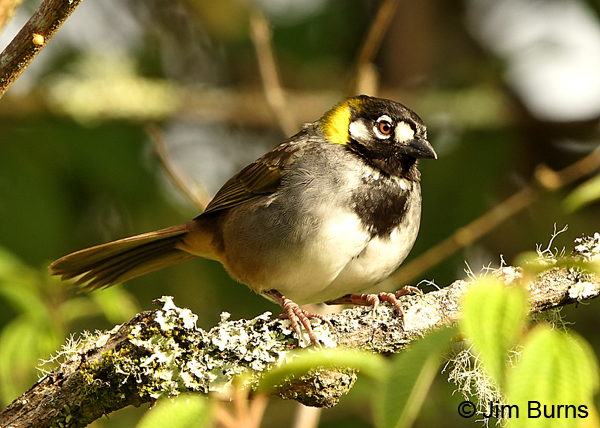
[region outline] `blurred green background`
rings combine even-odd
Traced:
[[[178,191],[164,171],[147,130],[149,124],[158,125],[176,165],[192,181],[213,194],[228,177],[285,138],[265,98],[250,28],[253,13],[260,9],[272,27],[273,47],[290,114],[296,126],[318,119],[329,107],[356,92],[356,60],[382,2],[363,0],[174,0],[107,0],[100,2],[85,0],[0,102],[0,400],[4,406],[36,382],[39,359],[48,359],[70,335],[86,330],[105,329],[124,321],[162,295],[175,295],[175,302],[199,314],[198,326],[208,329],[218,322],[221,310],[245,318],[280,309],[231,280],[218,263],[198,259],[93,294],[78,294],[47,274],[47,264],[62,255],[95,244],[184,222],[198,214],[193,205]],[[362,83],[368,94],[395,99],[416,111],[428,125],[430,140],[439,154],[439,161],[423,163],[423,226],[409,261],[532,182],[536,166],[544,164],[557,171],[590,153],[600,142],[600,8],[596,1],[470,0],[407,0],[391,3],[389,27]],[[459,251],[412,282],[428,279],[442,287],[465,275],[466,262],[475,273],[485,266],[499,266],[501,255],[510,264],[519,253],[546,246],[555,227],[570,226],[552,242],[557,249],[572,249],[574,237],[599,231],[598,179],[592,175],[554,192],[544,192],[524,210],[475,243]],[[463,399],[440,374],[414,426],[464,426],[473,422],[459,418],[455,408]],[[323,411],[319,427],[372,427],[367,386],[360,383],[336,408]],[[563,310],[573,327],[600,352],[598,301]],[[272,398],[262,427],[292,425],[297,404]],[[25,0],[0,34],[0,48],[4,48],[40,3]],[[93,424],[97,427],[131,427],[145,409],[125,409]],[[580,185],[588,185],[586,194],[577,193]],[[570,197],[575,210],[564,203]]]

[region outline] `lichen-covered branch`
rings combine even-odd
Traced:
[[[250,320],[230,320],[228,314],[223,314],[221,322],[208,332],[196,327],[196,316],[188,310],[176,307],[170,297],[160,298],[161,308],[140,313],[127,323],[69,346],[63,352],[64,363],[41,379],[0,414],[0,427],[50,426],[83,427],[103,415],[129,405],[137,406],[165,395],[175,395],[183,391],[192,391],[201,393],[226,392],[231,388],[231,380],[241,373],[250,374],[246,384],[251,388],[257,385],[262,372],[293,357],[292,351],[298,346],[288,320],[271,319],[269,312]],[[447,287],[421,296],[406,296],[402,298],[406,323],[404,330],[393,308],[383,304],[373,317],[370,308],[355,307],[329,317],[336,331],[319,324],[314,325],[315,332],[324,346],[367,350],[378,353],[396,353],[431,330],[454,323],[460,316],[462,297],[469,288],[470,282],[459,280]],[[592,274],[566,267],[557,267],[547,260],[548,268],[530,283],[531,312],[537,312],[596,297],[600,294],[600,281]],[[282,385],[276,393],[312,406],[333,406],[353,385],[357,374],[351,370],[318,369],[311,373]],[[578,245],[580,258],[590,259],[600,254],[600,234]],[[523,274],[520,268],[505,267],[492,273],[508,285],[519,282]]]
[[[12,84],[16,80],[55,33],[62,24],[83,0],[44,0],[38,9],[15,37],[0,55],[0,99]]]

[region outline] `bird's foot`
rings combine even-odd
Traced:
[[[423,295],[422,291],[416,287],[412,286],[404,286],[403,288],[393,293],[384,292],[376,294],[349,294],[335,300],[324,302],[329,305],[336,304],[351,304],[367,306],[372,306],[372,314],[374,314],[381,302],[389,302],[395,307],[401,319],[402,326],[404,327],[404,312],[400,303],[397,299],[402,296],[409,294],[416,294]]]
[[[302,336],[300,324],[304,327],[309,337],[311,344],[321,348],[321,345],[314,332],[310,323],[310,319],[318,319],[329,326],[332,330],[334,330],[333,326],[329,320],[325,319],[323,315],[317,314],[313,314],[300,308],[300,306],[291,300],[285,297],[275,290],[271,290],[264,293],[269,296],[283,308],[284,312],[280,317],[289,319],[293,328],[297,335],[300,342]]]

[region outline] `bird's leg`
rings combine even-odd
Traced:
[[[334,300],[324,302],[329,305],[338,304],[351,304],[369,306],[373,307],[373,313],[376,311],[381,301],[386,301],[391,303],[396,309],[401,319],[402,325],[404,327],[404,313],[401,305],[397,298],[409,294],[416,294],[423,295],[422,291],[416,287],[407,285],[394,293],[390,293],[384,292],[376,294],[349,294]]]
[[[296,333],[300,341],[301,337],[301,330],[299,322],[300,322],[307,332],[308,335],[312,344],[320,348],[322,347],[312,329],[310,322],[310,319],[318,319],[325,323],[333,330],[333,326],[329,320],[325,319],[323,315],[317,314],[313,314],[305,310],[301,309],[299,305],[282,295],[276,290],[270,290],[263,293],[270,297],[282,307],[284,311],[282,315],[290,320],[292,327]]]

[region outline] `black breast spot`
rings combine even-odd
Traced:
[[[409,208],[409,203],[408,199],[409,191],[404,189],[395,181],[387,177],[366,177],[358,190],[357,188],[353,194],[352,200],[354,212],[358,215],[373,237],[387,238],[398,225],[402,223],[405,218]]]

